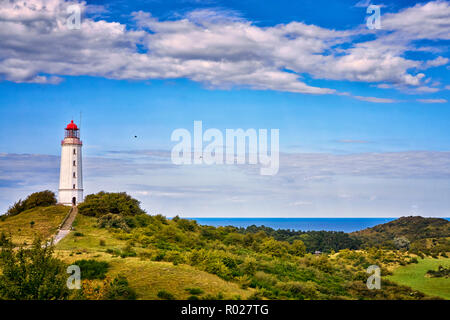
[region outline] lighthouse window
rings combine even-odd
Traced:
[[[76,166],[76,161],[74,160],[73,162],[73,166]]]
[[[75,172],[73,172],[73,178],[77,177],[76,176]]]
[[[73,149],[73,153],[75,156],[76,153],[76,149]]]
[[[73,183],[73,189],[77,188],[76,187],[75,183],[74,185]]]

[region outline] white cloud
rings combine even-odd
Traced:
[[[376,5],[380,7],[386,7],[386,5],[378,3],[379,2],[374,3],[373,4],[371,0],[361,0],[355,4],[354,7],[361,8],[366,8],[372,4],[372,5]]]
[[[447,103],[447,100],[445,99],[418,99],[416,100],[422,103]]]
[[[450,3],[447,1],[431,1],[427,3],[419,3],[412,7],[404,9],[398,13],[387,13],[382,16],[382,27],[383,29],[395,31],[396,34],[401,36],[400,40],[438,39],[449,40],[450,36],[449,28],[450,26],[448,22],[450,17]]]
[[[2,1],[0,5],[0,78],[15,82],[58,83],[62,76],[88,75],[116,79],[132,79],[137,80],[187,78],[212,87],[224,87],[241,86],[261,90],[273,90],[313,94],[342,94],[333,89],[310,84],[302,78],[301,74],[307,74],[316,79],[342,80],[375,83],[396,88],[403,86],[423,87],[424,74],[412,71],[423,66],[423,62],[404,58],[404,52],[424,49],[412,42],[418,39],[449,39],[450,27],[444,22],[450,20],[450,5],[446,2],[437,1],[408,8],[396,13],[383,14],[383,28],[391,32],[376,32],[374,40],[359,40],[358,36],[367,34],[367,29],[334,30],[294,21],[269,27],[260,27],[232,12],[221,10],[203,9],[190,12],[175,19],[162,21],[145,12],[137,12],[132,15],[140,29],[132,30],[123,24],[99,19],[83,18],[80,30],[69,30],[65,24],[67,5],[75,3],[58,0],[34,0],[26,2],[16,1]],[[391,103],[393,99],[356,96],[357,99],[379,103]],[[89,6],[80,2],[83,11],[103,13],[108,11],[103,7]],[[442,64],[446,58],[438,57],[424,64],[428,66]],[[425,93],[434,89],[423,89]]]
[[[426,61],[424,64],[424,68],[436,67],[439,66],[446,65],[449,61],[449,59],[441,56],[440,56],[436,58],[435,59]]]
[[[397,100],[384,98],[371,97],[357,96],[353,96],[357,99],[363,101],[378,103],[392,103],[397,102]]]
[[[355,7],[367,7],[371,4],[371,0],[361,0],[357,2],[354,6]]]
[[[414,88],[414,90],[420,93],[431,93],[438,92],[439,90],[439,88],[423,86],[419,86],[421,87]]]
[[[121,157],[111,158],[110,156],[84,159],[84,179],[85,195],[103,190],[111,192],[125,191],[139,199],[148,213],[160,213],[171,216],[177,215],[192,216],[267,216],[276,217],[295,216],[324,217],[355,216],[399,216],[407,214],[412,204],[419,204],[425,215],[446,216],[450,202],[448,195],[450,184],[450,152],[417,152],[365,153],[342,155],[323,153],[280,153],[280,172],[275,176],[259,176],[259,168],[250,165],[236,166],[229,165],[209,166],[171,166],[169,152],[153,151],[133,151],[110,154]],[[0,212],[4,211],[10,204],[32,192],[45,189],[57,191],[59,157],[44,155],[28,155],[0,154]]]

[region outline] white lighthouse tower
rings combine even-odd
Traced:
[[[59,203],[66,205],[75,205],[83,201],[82,165],[82,142],[80,139],[79,129],[72,119],[65,129],[65,137],[61,144],[62,148],[61,153],[60,176],[59,189]]]

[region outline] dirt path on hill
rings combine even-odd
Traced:
[[[53,241],[53,245],[54,243],[55,245],[71,232],[72,224],[78,212],[78,208],[75,206],[73,206],[70,211],[69,215],[63,223]]]

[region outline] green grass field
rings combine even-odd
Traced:
[[[412,288],[432,296],[443,297],[441,298],[450,299],[450,278],[431,278],[425,276],[428,270],[437,270],[439,265],[450,267],[450,258],[442,258],[438,259],[428,258],[420,259],[418,264],[412,264],[395,269],[393,275],[387,277],[387,279],[403,285],[406,285]]]
[[[119,249],[126,246],[126,241],[119,240],[114,237],[112,233],[105,229],[96,228],[97,219],[93,217],[89,217],[78,214],[72,226],[75,232],[72,232],[57,244],[56,249],[76,251],[80,249],[84,249],[90,251],[94,251],[98,250],[103,251],[107,249]],[[84,236],[76,236],[76,232],[80,232]],[[104,246],[100,246],[100,240],[104,241]]]
[[[55,235],[65,216],[69,213],[70,207],[59,205],[34,208],[23,212],[18,215],[6,218],[4,221],[0,221],[0,232],[4,232],[7,234],[11,234],[13,242],[17,244],[31,244],[36,235],[37,235],[45,239]],[[35,222],[32,226],[31,222]]]
[[[177,299],[187,299],[191,294],[185,289],[190,288],[200,288],[203,292],[200,297],[208,295],[213,296],[220,294],[227,299],[233,299],[237,298],[246,299],[256,291],[252,289],[241,289],[238,284],[226,281],[215,275],[198,270],[188,265],[173,265],[172,263],[151,261],[133,257],[122,258],[106,253],[106,249],[122,249],[127,245],[127,241],[117,239],[106,229],[100,229],[95,227],[97,220],[96,218],[78,215],[73,225],[75,230],[57,244],[55,254],[66,263],[71,263],[80,259],[92,259],[109,262],[110,266],[108,276],[113,277],[118,274],[125,275],[130,284],[136,291],[138,299],[158,299],[157,294],[162,290],[169,292]],[[76,232],[80,232],[83,236],[75,236]],[[138,252],[144,250],[140,248],[133,248]],[[101,240],[105,241],[103,245],[99,245]]]
[[[61,259],[67,263],[72,263],[77,260],[82,259],[94,259],[100,261],[105,261],[109,263],[110,267],[107,275],[112,278],[118,274],[124,275],[129,282],[131,287],[135,289],[137,294],[137,299],[159,299],[157,296],[158,292],[162,290],[169,292],[177,299],[187,299],[191,294],[185,289],[192,288],[199,288],[204,292],[198,297],[212,296],[216,297],[219,293],[226,299],[246,299],[256,291],[253,289],[241,289],[238,284],[232,282],[228,282],[215,275],[206,272],[200,271],[188,265],[178,265],[176,266],[171,263],[150,261],[132,257],[124,258],[116,257],[100,252],[84,253],[70,256],[70,251],[62,251],[58,250],[54,253]]]

